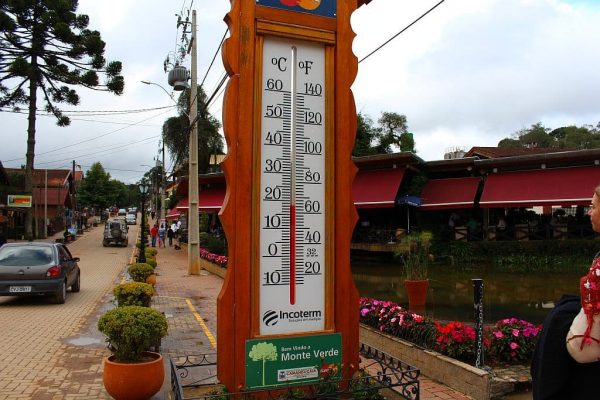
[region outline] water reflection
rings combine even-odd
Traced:
[[[473,291],[472,278],[482,278],[484,282],[484,317],[486,324],[503,318],[516,317],[535,323],[541,323],[555,302],[563,293],[578,293],[578,282],[582,272],[552,274],[548,273],[539,275],[491,272],[480,273],[453,271],[449,266],[435,265],[429,269],[430,284],[427,298],[426,315],[439,320],[473,321]],[[407,298],[400,267],[395,263],[352,260],[352,270],[356,284],[361,296],[391,300],[408,307]]]

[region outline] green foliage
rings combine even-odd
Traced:
[[[117,360],[121,362],[136,362],[142,360],[142,353],[159,343],[161,338],[167,335],[168,329],[168,325],[165,316],[161,313],[148,307],[130,306],[126,306],[113,309],[105,313],[98,321],[98,327],[99,331],[106,335]]]
[[[433,236],[431,232],[424,231],[420,233],[412,233],[402,238],[400,243],[405,245],[408,251],[404,252],[398,252],[394,256],[400,258],[404,266],[406,280],[422,280],[427,279],[428,274],[429,256],[429,252]]]
[[[154,269],[156,268],[157,264],[156,258],[151,256],[147,256],[146,259],[146,263],[148,264]]]
[[[357,129],[355,143],[352,155],[356,157],[376,154],[375,148],[373,147],[378,134],[377,130],[374,126],[373,120],[367,115],[363,115],[362,113],[358,113],[357,118]]]
[[[104,169],[101,163],[95,162],[86,173],[85,178],[81,183],[78,194],[78,200],[80,204],[85,206],[102,209],[107,208],[113,204],[110,198],[110,192],[109,187],[110,175]]]
[[[150,264],[146,263],[136,263],[128,266],[128,272],[132,279],[136,282],[144,282],[145,284],[147,278],[154,273],[154,268]]]
[[[226,255],[226,250],[225,241],[221,238],[215,236],[207,232],[199,232],[199,239],[200,247],[207,249],[211,253],[222,255]]]
[[[220,122],[209,113],[206,107],[207,97],[202,87],[198,85],[197,98],[196,102],[198,113],[198,169],[200,173],[204,173],[208,172],[210,160],[210,156],[214,154],[223,154],[224,147],[221,135],[219,134]],[[163,125],[163,138],[165,145],[169,150],[172,160],[176,166],[181,166],[187,160],[189,152],[188,134],[189,126],[189,116],[190,104],[189,100],[190,94],[190,90],[188,89],[182,92],[178,100],[178,104],[179,116],[170,118],[165,121]]]
[[[202,212],[200,213],[199,214],[199,231],[200,233],[209,231],[210,216],[206,212]]]
[[[442,244],[438,244],[437,251],[441,254],[451,254],[457,268],[468,268],[474,265],[493,265],[496,271],[526,273],[557,272],[577,269],[584,272],[597,251],[598,242],[590,240],[576,240],[517,241],[485,241],[475,242],[453,241],[449,243],[445,249]]]
[[[132,305],[139,306],[149,307],[151,299],[154,293],[154,290],[151,285],[140,282],[127,282],[116,286],[113,290],[113,293],[117,301],[119,307]]]
[[[514,133],[513,138],[507,138],[503,139],[498,143],[498,147],[531,147],[554,148],[567,149],[572,150],[600,148],[600,130],[598,126],[594,127],[590,125],[560,127],[553,130],[544,126],[539,122],[528,127],[520,130]]]
[[[151,248],[145,248],[145,255],[147,256],[154,257],[158,254],[158,250],[155,248],[149,247]]]
[[[400,147],[400,151],[406,151],[415,152],[414,145],[414,140],[411,133],[408,132],[406,116],[392,112],[382,112],[381,116],[378,121],[380,127],[379,130],[379,142],[376,147],[378,153],[391,153],[393,150],[392,146]]]

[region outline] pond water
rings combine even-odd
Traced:
[[[541,323],[556,301],[565,293],[578,294],[578,282],[583,273],[579,272],[569,273],[522,274],[514,273],[484,272],[483,273],[455,271],[450,266],[437,264],[429,267],[429,277],[430,283],[427,295],[427,304],[424,310],[415,310],[437,320],[454,320],[469,322],[474,320],[473,295],[473,285],[471,279],[480,278],[484,280],[484,319],[486,323],[494,323],[500,319],[514,317],[527,320],[533,323]],[[393,301],[408,308],[408,302],[403,282],[402,268],[396,263],[384,261],[369,261],[352,259],[352,271],[359,292],[361,296]]]

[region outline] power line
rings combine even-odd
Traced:
[[[140,109],[124,110],[65,110],[61,112],[64,114],[79,114],[82,116],[100,116],[104,115],[127,114],[132,114],[167,109],[174,108],[176,105],[170,105],[168,106],[157,107],[151,108]],[[21,111],[6,107],[0,107],[0,112],[8,112],[13,113],[28,114],[28,112]],[[48,115],[53,116],[54,114],[47,112],[36,112],[36,115],[44,116]]]
[[[394,39],[412,26],[432,11],[444,2],[446,0],[441,0],[435,5],[427,11],[400,31],[367,55],[357,62],[359,63],[365,60],[372,55],[378,51]]]
[[[223,43],[229,30],[228,28],[227,28],[224,33],[219,45],[217,48],[209,66],[204,77],[200,85],[202,88],[208,75],[209,71],[210,71],[217,56],[221,49]]]

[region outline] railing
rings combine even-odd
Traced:
[[[175,400],[194,399],[210,400],[241,399],[250,399],[260,395],[261,398],[274,399],[356,399],[366,400],[370,399],[395,398],[414,400],[419,399],[420,392],[419,379],[420,371],[380,350],[361,344],[360,353],[363,358],[361,365],[361,373],[357,373],[352,379],[345,379],[325,378],[318,383],[293,385],[275,388],[271,390],[251,390],[234,393],[227,393],[222,386],[217,383],[214,371],[216,364],[216,354],[208,354],[193,356],[186,356],[183,362],[178,364],[171,358],[170,362],[172,395]]]

